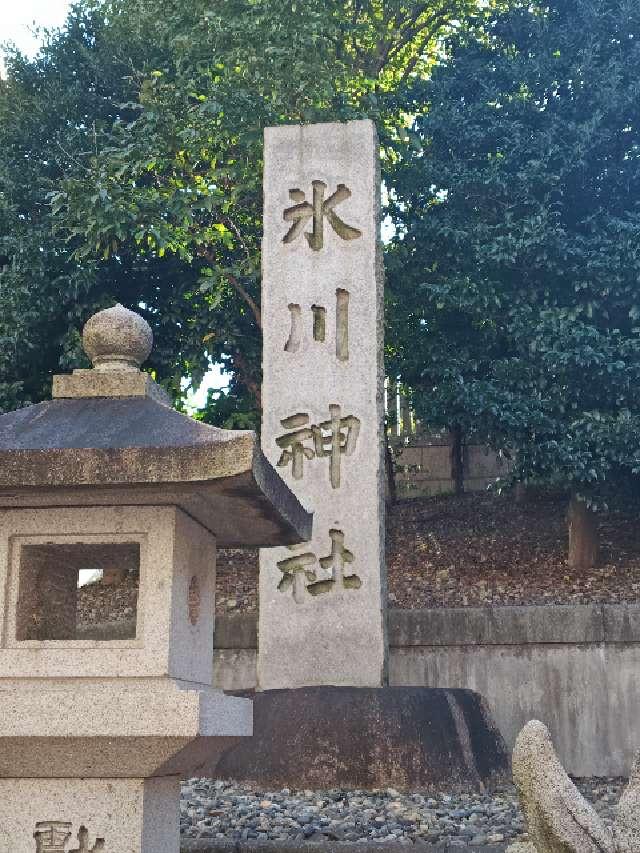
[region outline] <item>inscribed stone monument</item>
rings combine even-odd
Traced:
[[[386,670],[383,467],[383,289],[379,232],[380,220],[378,143],[374,125],[367,120],[344,123],[268,128],[265,137],[263,273],[263,451],[307,509],[314,512],[314,538],[301,546],[266,549],[261,552],[260,575],[258,683],[261,690],[319,685],[382,686]]]

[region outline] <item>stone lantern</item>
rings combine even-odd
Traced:
[[[212,688],[215,548],[293,544],[310,537],[311,519],[261,453],[253,432],[221,430],[199,423],[173,410],[161,389],[139,368],[151,351],[152,331],[141,317],[119,305],[94,315],[85,326],[82,342],[95,368],[53,378],[53,400],[0,416],[0,853],[176,853],[179,849],[179,780],[187,774],[210,775],[223,751],[239,737],[252,734],[251,702]],[[83,612],[83,578],[107,577],[102,593],[116,596],[119,580],[127,580],[126,618],[110,621],[97,611]]]

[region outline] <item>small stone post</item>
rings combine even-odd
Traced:
[[[261,690],[315,685],[382,686],[385,680],[386,666],[384,528],[383,379],[383,281],[379,233],[380,222],[378,141],[374,125],[369,120],[344,123],[268,128],[265,137],[263,277],[263,451],[307,509],[314,512],[314,538],[301,547],[262,549],[260,563],[258,683]]]

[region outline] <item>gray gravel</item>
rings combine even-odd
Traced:
[[[497,844],[522,837],[525,829],[514,788],[510,786],[496,790],[493,794],[401,793],[393,789],[374,791],[319,790],[291,791],[287,789],[265,792],[231,782],[192,778],[183,785],[181,807],[181,832],[184,839],[228,839],[236,841],[366,841],[415,843],[486,844]],[[624,781],[619,779],[592,779],[579,782],[580,789],[607,823],[613,819]]]

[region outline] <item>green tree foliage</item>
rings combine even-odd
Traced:
[[[518,2],[506,11],[478,16],[449,40],[445,55],[429,81],[417,80],[412,94],[417,105],[429,103],[429,111],[416,117],[413,153],[400,157],[391,183],[398,234],[390,259],[391,361],[412,390],[418,412],[429,424],[456,425],[514,456],[514,478],[558,478],[592,500],[635,483],[640,466],[640,82],[640,5],[626,0],[559,0],[551,5]]]
[[[243,394],[259,404],[261,339],[260,276],[262,133],[265,125],[371,116],[378,121],[385,143],[406,133],[402,93],[414,76],[428,73],[442,29],[476,3],[469,0],[365,0],[289,0],[275,4],[270,0],[191,0],[116,0],[96,5],[107,21],[111,39],[154,44],[158,58],[133,65],[128,77],[135,92],[97,148],[82,158],[83,169],[69,174],[52,196],[53,215],[74,248],[74,257],[82,267],[100,257],[105,262],[121,256],[182,264],[194,273],[198,283],[172,300],[175,327],[194,325],[203,332],[183,366],[185,375],[192,375],[191,364],[204,357],[223,362],[232,376],[231,398],[209,409],[211,417],[223,417],[232,397],[244,412]]]
[[[50,380],[53,372],[83,363],[78,337],[84,321],[96,310],[119,301],[129,305],[141,305],[153,326],[157,341],[150,366],[168,379],[168,387],[178,395],[184,366],[202,373],[208,365],[200,343],[207,330],[199,327],[195,307],[188,321],[181,323],[173,306],[197,292],[198,271],[174,257],[160,263],[157,258],[143,258],[126,247],[118,256],[78,258],[74,244],[59,230],[51,203],[51,195],[60,189],[61,181],[88,175],[86,162],[100,151],[115,121],[136,116],[137,105],[124,109],[121,105],[136,99],[138,90],[131,77],[131,67],[160,61],[144,39],[132,32],[125,45],[107,25],[103,14],[76,6],[61,33],[52,35],[41,55],[32,62],[16,54],[9,58],[7,81],[0,81],[0,410],[39,400],[50,395]]]

